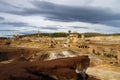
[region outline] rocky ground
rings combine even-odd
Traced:
[[[57,50],[51,51],[49,50],[47,51],[35,49],[12,48],[2,48],[4,49],[0,50],[1,61],[0,62],[0,74],[1,80],[19,80],[17,79],[24,80],[58,80],[84,80],[81,74],[76,73],[76,65],[80,64],[85,66],[85,68],[85,70],[88,66],[89,59],[87,56],[79,56],[79,55],[68,50]],[[89,75],[88,80],[99,80],[94,77]],[[34,53],[34,58],[33,56]],[[85,62],[80,62],[83,61]],[[86,66],[84,65],[88,65]],[[3,55],[4,54],[6,55]],[[44,55],[41,55],[42,54]],[[87,78],[87,75],[86,76]]]
[[[97,77],[95,78],[98,78],[102,80],[119,80],[120,78],[120,67],[111,66],[106,64],[101,64],[103,65],[99,65],[94,67],[89,67],[86,72],[90,75],[93,75]]]
[[[1,41],[0,52],[0,80],[31,80],[29,79],[34,80],[77,80],[78,76],[79,75],[75,72],[76,70],[73,66],[77,63],[75,62],[79,63],[80,62],[75,60],[80,56],[86,55],[89,56],[90,60],[90,65],[87,69],[85,73],[89,75],[88,80],[119,80],[120,78],[120,65],[116,64],[110,64],[110,62],[114,59],[109,59],[102,56],[97,56],[93,54],[89,53],[90,52],[86,49],[70,48],[61,48],[60,46],[56,48],[49,48],[48,45],[43,47],[40,47],[44,45],[40,44],[42,45],[37,45],[37,49],[35,43],[31,43],[33,42],[27,44],[27,43],[23,45],[22,44],[19,46],[14,43],[15,44],[9,45],[8,43],[3,47],[4,43],[3,45]],[[59,63],[60,59],[58,58],[62,58],[63,62],[61,64],[61,62]],[[57,64],[57,68],[55,67],[56,62]],[[75,63],[74,65],[72,64],[71,63],[71,62]],[[44,66],[47,69],[43,69]],[[70,57],[68,58],[66,59],[66,57]],[[72,68],[70,67],[68,66],[72,66]],[[28,47],[28,48],[25,47],[29,46]],[[66,60],[64,60],[65,57]],[[53,65],[52,67],[50,66]],[[41,66],[42,68],[39,67]],[[81,80],[83,79],[78,79]],[[64,67],[63,65],[64,63]],[[67,68],[66,66],[67,64]],[[48,69],[49,67],[49,71]],[[13,47],[10,47],[11,46]],[[18,47],[15,47],[16,46]],[[59,64],[59,67],[58,65]],[[54,74],[51,74],[52,73]]]

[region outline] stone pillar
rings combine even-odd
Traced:
[[[120,50],[117,51],[117,57],[119,65],[120,63]]]
[[[37,35],[39,38],[40,34],[40,31],[38,29],[38,33]]]
[[[81,36],[82,41],[83,40],[85,40],[85,37],[83,33]]]
[[[85,43],[85,38],[84,34],[81,34],[81,42],[84,43]]]

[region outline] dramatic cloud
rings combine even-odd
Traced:
[[[41,14],[46,16],[45,17],[51,20],[53,19],[53,20],[68,21],[79,21],[88,22],[92,22],[94,23],[99,22],[97,23],[102,22],[107,20],[111,21],[112,20],[120,20],[120,14],[115,14],[113,13],[109,10],[100,8],[88,7],[81,7],[67,6],[54,4],[49,2],[42,1],[40,2],[35,2],[33,3],[35,7],[36,5],[37,9],[28,9],[24,11],[29,15],[30,14],[39,14],[37,15]]]
[[[2,17],[0,17],[0,20],[4,20],[4,18]]]
[[[24,33],[26,34],[34,32],[39,30],[42,32],[60,32],[58,31],[66,32],[69,30],[77,31],[78,32],[91,32],[110,33],[118,33],[120,29],[120,13],[119,9],[120,5],[119,6],[120,1],[116,0],[106,0],[106,2],[103,0],[60,0],[17,0],[1,0],[0,3],[0,29],[5,30],[13,34],[11,29],[16,30],[18,31],[15,31],[22,34]],[[3,32],[2,35],[5,33],[2,31]],[[10,32],[9,30],[10,28]]]
[[[9,30],[5,29],[7,30],[0,30],[1,31],[7,31],[5,32],[10,31],[14,31],[14,32],[18,30],[11,30],[7,29]]]
[[[41,27],[41,29],[45,29],[54,30],[58,30],[58,28],[54,27]]]
[[[28,24],[26,23],[18,22],[20,23],[16,22],[2,22],[4,23],[0,23],[0,25],[4,25],[15,26],[15,27],[18,26],[16,27],[23,26],[28,26]]]
[[[84,27],[76,26],[69,26],[74,28],[77,29],[90,29],[88,27]]]
[[[91,23],[104,24],[108,25],[112,22],[111,21],[113,22],[114,20],[114,22],[120,20],[120,14],[114,13],[111,11],[106,9],[94,7],[79,7],[69,6],[54,4],[49,2],[43,1],[36,1],[32,3],[36,8],[24,8],[23,11],[9,11],[9,12],[14,14],[27,16],[27,15],[31,16],[29,15],[37,15],[44,16],[46,19],[47,20],[59,21],[64,22],[71,22],[78,21]],[[119,23],[115,23],[117,24],[114,23],[111,24],[114,25],[120,26]]]

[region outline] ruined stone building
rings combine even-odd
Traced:
[[[72,33],[71,32],[67,38],[67,42],[70,43],[76,43],[78,40],[78,33],[76,32]]]
[[[76,32],[72,33],[71,32],[67,38],[68,47],[69,46],[75,46],[79,48],[89,48],[88,43],[86,43],[86,40],[84,34],[81,34],[81,38],[78,38],[78,33]]]
[[[89,45],[87,40],[86,42],[85,35],[83,34],[81,34],[81,37],[78,41],[78,48],[89,48]]]
[[[18,34],[14,34],[12,40],[13,41],[14,41],[19,39],[19,35]]]
[[[85,41],[85,35],[83,34],[81,34],[81,40],[84,41]]]

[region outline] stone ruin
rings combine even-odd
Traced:
[[[73,46],[77,46],[79,48],[89,48],[89,44],[88,46],[89,43],[90,42],[85,39],[85,35],[83,34],[81,34],[81,38],[78,38],[78,33],[76,32],[73,33],[70,33],[68,37],[67,38],[67,44],[64,44],[64,46],[69,47]]]
[[[78,33],[76,32],[72,33],[71,32],[67,38],[67,43],[76,43],[78,40]]]

